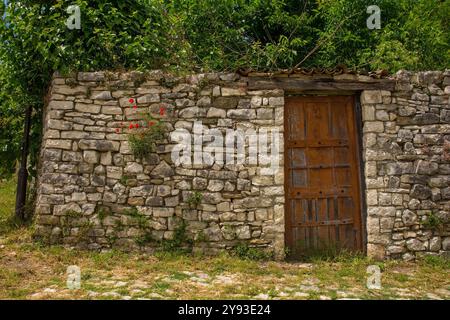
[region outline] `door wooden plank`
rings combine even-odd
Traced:
[[[301,253],[329,246],[342,246],[348,250],[362,250],[362,235],[359,175],[359,153],[353,98],[349,96],[311,97],[287,97],[285,107],[285,142],[286,166],[285,170],[286,192],[286,242],[293,252]]]

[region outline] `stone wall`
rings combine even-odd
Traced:
[[[449,99],[450,89],[450,72],[427,72],[413,73],[401,71],[396,76],[397,83],[394,92],[382,91],[364,91],[361,100],[364,126],[363,131],[367,210],[368,253],[372,256],[411,259],[418,255],[448,253],[450,249],[450,111]]]
[[[175,166],[170,155],[174,145],[168,134],[173,130],[182,128],[192,132],[194,121],[201,121],[206,128],[245,130],[276,127],[282,130],[284,97],[282,90],[248,91],[245,83],[237,74],[208,74],[177,78],[157,72],[116,74],[99,72],[95,73],[79,73],[74,79],[55,76],[44,120],[45,127],[42,148],[42,166],[40,170],[37,210],[36,235],[51,243],[61,243],[94,249],[108,247],[151,250],[174,237],[174,232],[181,229],[184,220],[186,236],[193,241],[194,250],[212,252],[233,247],[241,242],[266,249],[280,258],[284,252],[284,200],[282,163],[278,172],[270,175],[260,175],[265,166],[238,164],[191,165]],[[129,125],[137,123],[138,113],[147,110],[156,119],[162,119],[166,127],[166,138],[159,143],[154,153],[141,160],[134,156],[128,141]],[[195,191],[202,198],[200,204],[187,203]],[[137,108],[133,106],[130,99],[137,101]]]
[[[74,77],[54,77],[47,107],[44,113],[44,128],[36,212],[36,236],[50,243],[60,243],[94,249],[117,247],[129,250],[138,249],[151,251],[173,237],[185,223],[187,237],[195,250],[211,253],[230,248],[242,242],[273,252],[278,259],[284,256],[284,197],[283,146],[280,147],[280,169],[273,174],[263,174],[264,166],[223,164],[182,166],[173,164],[171,153],[175,143],[167,135],[178,127],[193,132],[194,121],[201,121],[206,128],[216,128],[223,132],[229,129],[278,129],[283,142],[284,90],[249,90],[247,78],[234,74],[209,74],[175,77],[154,71],[146,73],[79,73]],[[375,257],[413,259],[416,255],[449,253],[450,243],[449,213],[450,209],[450,109],[449,105],[450,72],[428,72],[416,73],[400,72],[395,76],[396,88],[392,91],[370,90],[356,93],[361,97],[363,129],[363,151],[366,203],[367,254]],[[148,110],[155,118],[162,119],[167,127],[166,137],[149,157],[142,159],[135,157],[128,143],[128,125],[136,122],[136,113],[129,98],[136,99],[138,109]],[[201,203],[193,206],[188,201],[194,192],[202,195]]]

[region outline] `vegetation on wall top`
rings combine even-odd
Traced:
[[[341,64],[360,71],[382,69],[394,72],[401,68],[413,70],[442,69],[450,65],[449,34],[448,18],[450,11],[450,2],[434,0],[202,0],[138,0],[96,1],[76,0],[70,1],[10,0],[7,8],[1,8],[0,32],[0,176],[12,173],[20,150],[23,109],[29,105],[33,107],[31,167],[33,170],[38,147],[43,100],[51,75],[56,70],[63,72],[77,71],[143,69],[159,68],[174,72],[198,72],[216,70],[233,71],[241,67],[267,71],[297,66],[308,67],[331,67]],[[381,10],[381,29],[368,29],[366,23],[368,5],[378,5]],[[81,29],[67,29],[66,22],[69,15],[66,11],[69,5],[79,5],[81,14]]]

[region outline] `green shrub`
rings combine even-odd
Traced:
[[[442,229],[444,225],[444,220],[435,213],[434,212],[430,212],[426,217],[425,221],[421,222],[422,225],[426,228],[435,230],[440,229]]]
[[[101,222],[102,221],[106,218],[106,217],[110,215],[110,211],[109,208],[104,207],[100,207],[96,212],[97,215]]]
[[[148,244],[151,243],[155,242],[154,238],[153,237],[150,232],[145,232],[143,235],[136,237],[135,241],[138,246],[143,247]]]
[[[132,0],[111,1],[103,0],[74,0],[69,3],[81,8],[81,30],[69,30],[66,26],[68,1],[23,0],[10,2],[6,20],[0,19],[0,122],[0,176],[11,175],[20,152],[24,111],[27,106],[33,106],[31,141],[30,169],[33,176],[39,151],[44,99],[52,75],[56,70],[66,74],[77,71],[163,69],[180,73],[214,70],[234,71],[241,68],[269,71],[291,68],[298,65],[302,67],[334,67],[343,63],[351,69],[365,71],[384,68],[392,73],[403,67],[412,70],[445,69],[450,65],[449,1],[427,0],[310,0]],[[382,29],[370,31],[366,26],[368,5],[378,5],[381,9]],[[136,152],[144,156],[153,139],[134,139]],[[166,85],[176,85],[169,81]]]
[[[254,261],[263,260],[267,260],[271,259],[273,255],[259,248],[251,247],[246,243],[240,243],[234,247],[231,251],[232,255],[240,258],[246,260],[256,260]]]
[[[113,70],[167,68],[184,66],[189,61],[179,51],[188,46],[183,45],[184,40],[176,35],[180,33],[177,29],[178,24],[168,15],[162,0],[131,0],[111,1],[103,0],[89,1],[85,0],[59,1],[26,0],[24,1],[10,1],[6,20],[0,19],[0,115],[0,175],[5,176],[14,172],[15,163],[19,156],[23,129],[23,116],[25,108],[31,105],[33,110],[31,134],[30,171],[34,176],[41,138],[42,112],[44,100],[52,74],[57,70],[65,74],[76,71]],[[69,5],[79,5],[81,12],[81,30],[69,30],[65,24],[69,14],[65,11]]]
[[[202,193],[198,191],[194,191],[188,198],[186,202],[187,202],[190,207],[196,208],[201,202],[203,198],[203,194]]]
[[[426,255],[419,259],[419,263],[421,263],[427,265],[431,267],[443,269],[450,270],[450,258],[443,256],[430,255]]]
[[[164,124],[160,121],[155,120],[151,115],[146,114],[143,121],[139,121],[140,124],[141,125],[128,135],[128,140],[130,144],[130,148],[135,156],[142,159],[155,152],[157,142],[161,140],[164,136],[165,128]]]
[[[128,209],[123,212],[124,215],[127,215],[131,217],[136,221],[138,225],[141,229],[145,229],[147,227],[148,217],[141,213],[140,213],[136,207],[131,207],[133,208]]]
[[[160,243],[161,250],[164,252],[175,252],[175,253],[179,252],[183,253],[190,250],[188,249],[183,249],[184,246],[191,247],[193,242],[187,235],[186,232],[187,224],[183,219],[178,227],[174,230],[174,234],[172,239],[161,240]]]

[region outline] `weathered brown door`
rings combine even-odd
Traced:
[[[362,249],[362,222],[360,194],[358,143],[355,117],[354,98],[350,96],[333,96],[319,97],[311,96],[309,97],[287,97],[285,105],[285,145],[286,231],[286,242],[293,256],[298,256],[312,254],[316,251],[341,249],[358,250]]]

